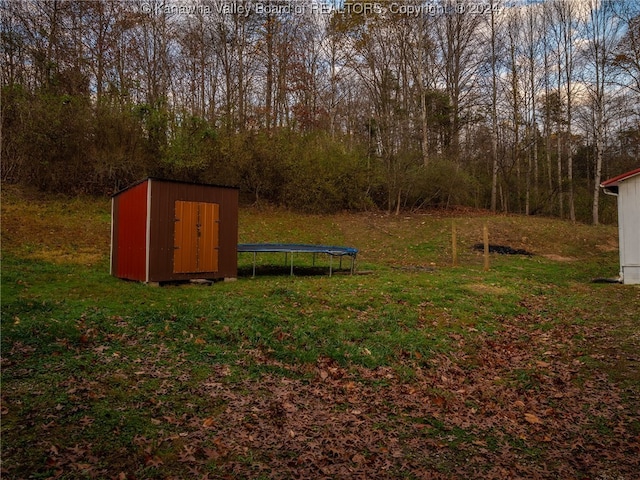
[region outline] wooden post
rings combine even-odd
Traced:
[[[458,266],[457,242],[457,236],[455,220],[453,220],[452,223],[452,265],[454,266]]]
[[[489,269],[490,264],[489,259],[489,243],[488,226],[486,221],[483,226],[483,232],[484,254],[484,271],[488,271]]]

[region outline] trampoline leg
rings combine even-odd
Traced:
[[[332,274],[332,265],[333,255],[330,255],[330,270],[329,275],[331,278]]]
[[[294,256],[292,251],[291,254],[291,265],[290,276],[293,276],[293,258]]]
[[[255,278],[256,270],[256,252],[253,252],[253,269],[252,278]]]

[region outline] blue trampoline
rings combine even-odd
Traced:
[[[342,265],[342,258],[346,256],[351,258],[350,274],[353,274],[355,270],[355,263],[358,249],[349,247],[301,244],[267,243],[256,243],[252,244],[238,244],[238,253],[253,253],[253,275],[255,278],[257,253],[285,253],[285,262],[290,254],[290,274],[293,275],[294,269],[294,253],[309,253],[313,254],[314,266],[316,254],[323,254],[328,255],[330,259],[329,270],[329,277],[333,272],[333,257],[339,257],[340,261],[340,269]]]

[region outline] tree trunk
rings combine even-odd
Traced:
[[[422,85],[421,92],[421,146],[423,165],[425,168],[429,166],[429,136],[428,117],[427,113],[426,90],[425,85]]]
[[[495,14],[493,6],[494,2],[491,0],[491,58],[492,80],[492,90],[491,121],[492,125],[491,134],[492,176],[491,193],[491,211],[496,213],[497,205],[498,169],[499,168],[498,157],[498,127],[497,104],[497,97],[498,93],[497,84],[497,71]]]
[[[595,154],[596,158],[596,162],[594,180],[595,180],[594,187],[594,191],[592,209],[592,220],[594,225],[599,225],[599,198],[602,168],[603,154],[603,135],[601,126],[602,124],[602,112],[600,108],[597,114],[598,116],[596,123],[596,137],[595,142],[596,146],[596,150]]]
[[[569,212],[569,217],[572,222],[576,222],[574,193],[573,170],[573,152],[572,129],[572,100],[571,87],[570,74],[567,72],[567,142],[566,146],[567,150],[567,176],[568,190]]]
[[[556,139],[557,157],[557,170],[558,192],[559,218],[564,218],[564,195],[562,159],[561,136],[561,121],[559,116],[556,123],[557,127]],[[558,55],[557,74],[558,72],[558,96],[560,96],[561,88],[561,60]]]

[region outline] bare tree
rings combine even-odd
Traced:
[[[615,48],[612,64],[618,74],[616,81],[619,85],[632,90],[636,93],[640,95],[640,5],[633,2],[624,2],[616,6],[616,13],[619,18],[626,26],[626,31]]]
[[[430,34],[430,28],[433,20],[425,16],[418,21],[417,28],[412,28],[409,33],[410,40],[405,43],[410,48],[408,65],[411,72],[412,82],[416,89],[419,100],[420,146],[423,166],[427,168],[430,163],[430,120],[428,100],[428,92],[434,89],[434,80],[435,60],[433,55],[434,41]]]
[[[599,197],[605,140],[605,125],[607,113],[607,86],[611,84],[610,79],[610,66],[618,35],[619,22],[614,10],[613,5],[610,1],[598,2],[591,0],[589,4],[590,9],[586,32],[588,39],[586,53],[587,64],[589,68],[584,69],[588,76],[584,79],[588,89],[593,112],[592,116],[594,123],[593,127],[595,148],[594,154],[595,160],[593,197],[592,208],[592,220],[594,225],[599,224]]]
[[[538,130],[537,99],[540,89],[540,49],[542,45],[540,32],[541,26],[540,9],[536,6],[530,5],[526,13],[526,21],[527,27],[525,35],[526,40],[529,83],[528,101],[529,105],[529,125],[530,137],[528,141],[529,160],[527,174],[527,180],[525,214],[531,214],[531,184],[533,181],[535,199],[538,200],[539,194],[539,173],[538,150]]]
[[[566,133],[565,146],[567,154],[567,182],[569,215],[570,221],[576,222],[575,208],[573,164],[573,155],[572,118],[574,102],[575,49],[578,18],[578,3],[573,0],[555,0],[554,9],[559,50],[558,51],[559,56],[558,61],[562,68],[563,76],[558,78],[559,86],[562,86],[566,100]]]
[[[523,116],[523,106],[524,102],[523,89],[524,74],[522,60],[523,54],[522,50],[524,42],[522,37],[521,24],[521,11],[514,10],[509,13],[506,29],[508,54],[507,66],[508,70],[508,102],[510,106],[511,127],[513,134],[511,146],[511,164],[508,169],[507,177],[511,177],[511,172],[515,169],[516,179],[516,190],[518,206],[520,207],[521,197],[521,179],[522,175],[521,154],[521,131]],[[504,205],[505,210],[509,209],[509,205]]]
[[[552,133],[551,128],[551,110],[549,102],[551,95],[551,51],[548,32],[549,30],[550,16],[548,12],[548,3],[542,5],[542,20],[543,54],[544,74],[543,78],[544,88],[543,114],[544,118],[545,146],[545,156],[547,172],[547,184],[549,195],[553,192],[553,182],[551,152],[551,137]]]
[[[441,58],[442,69],[441,74],[444,85],[451,102],[451,112],[450,133],[447,142],[455,162],[459,162],[460,140],[460,133],[462,129],[464,118],[474,93],[473,84],[479,60],[476,44],[478,28],[481,24],[481,16],[465,14],[449,14],[437,16],[436,32]],[[449,12],[465,12],[470,10],[469,5],[476,3],[463,0],[446,0],[445,5]]]
[[[498,93],[498,63],[497,36],[498,34],[496,20],[497,13],[495,8],[496,2],[491,0],[490,5],[490,31],[491,79],[491,145],[492,167],[491,171],[492,175],[491,190],[491,209],[494,213],[497,208],[497,194],[499,165],[498,156],[498,115],[497,111]]]
[[[249,104],[249,85],[251,85],[254,56],[249,56],[255,36],[256,19],[251,10],[251,3],[246,0],[238,0],[231,11],[214,11],[215,26],[214,41],[217,47],[216,51],[224,79],[223,85],[224,99],[222,108],[224,115],[224,123],[230,131],[243,130],[247,127],[247,112]]]

